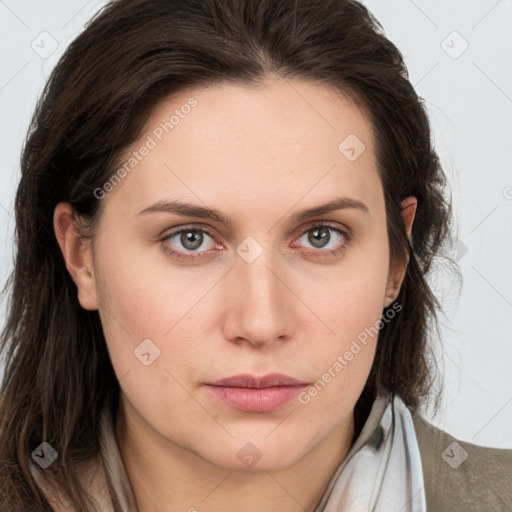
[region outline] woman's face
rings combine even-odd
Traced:
[[[118,175],[97,192],[104,207],[94,245],[91,281],[81,285],[80,298],[83,308],[99,310],[112,362],[119,381],[128,418],[142,431],[152,432],[164,450],[169,442],[221,467],[275,469],[289,466],[326,440],[347,438],[351,434],[353,409],[369,374],[376,346],[375,328],[392,291],[383,189],[377,171],[372,129],[359,110],[338,93],[322,85],[299,81],[268,81],[264,87],[252,88],[225,83],[183,92],[160,104],[150,117],[146,129],[115,170]],[[242,379],[220,384],[219,380],[242,375],[258,378],[279,373],[303,385],[278,386],[288,381],[264,381],[259,384]],[[321,211],[339,200],[338,208]]]

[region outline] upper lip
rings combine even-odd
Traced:
[[[306,383],[285,375],[277,373],[274,373],[259,377],[246,374],[240,374],[225,378],[209,383],[207,384],[214,386],[250,388],[263,388],[283,386],[305,385]]]

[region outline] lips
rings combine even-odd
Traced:
[[[235,409],[247,412],[269,412],[282,406],[294,398],[309,384],[282,374],[275,373],[260,377],[244,374],[229,377],[205,384],[209,392],[216,398]]]
[[[260,377],[256,377],[246,374],[237,375],[223,379],[210,383],[210,385],[217,386],[231,387],[248,388],[265,388],[283,386],[306,385],[306,383],[282,374],[274,373]]]

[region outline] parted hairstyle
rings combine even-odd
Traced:
[[[402,55],[367,8],[354,0],[116,0],[102,8],[71,43],[49,77],[33,115],[21,156],[21,177],[15,199],[15,265],[2,293],[8,297],[7,317],[0,342],[5,367],[0,396],[0,511],[52,511],[30,472],[31,452],[45,440],[60,454],[45,473],[64,491],[78,512],[94,510],[76,470],[81,463],[99,456],[99,422],[103,407],[117,408],[120,388],[110,361],[98,311],[83,310],[77,299],[77,289],[68,272],[53,229],[53,211],[60,201],[70,201],[90,237],[102,212],[94,191],[112,176],[121,155],[137,139],[155,107],[169,95],[194,86],[228,82],[243,85],[258,85],[269,77],[305,79],[333,87],[353,101],[369,119],[374,129],[378,170],[384,191],[391,264],[409,260],[403,284],[396,300],[403,308],[380,328],[374,363],[355,411],[356,419],[384,389],[400,395],[411,411],[417,411],[423,402],[432,400],[438,373],[431,349],[431,333],[438,329],[438,311],[442,310],[426,279],[449,237],[452,219],[446,180],[433,144],[425,103],[412,87]],[[410,241],[407,237],[400,202],[410,194],[419,199]]]

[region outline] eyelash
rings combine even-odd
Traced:
[[[301,237],[305,234],[319,227],[326,227],[334,231],[343,237],[343,240],[337,248],[325,250],[326,249],[311,249],[307,251],[311,257],[318,259],[329,256],[337,256],[341,251],[345,249],[351,244],[353,236],[351,230],[343,230],[337,226],[324,221],[312,225],[300,233],[296,239]],[[168,247],[164,242],[181,233],[189,231],[197,231],[206,233],[213,239],[215,238],[213,233],[205,227],[193,226],[193,225],[170,232],[164,236],[160,241],[166,254],[171,257],[180,260],[197,260],[205,257],[209,257],[208,251],[192,252],[188,255],[185,255]]]

